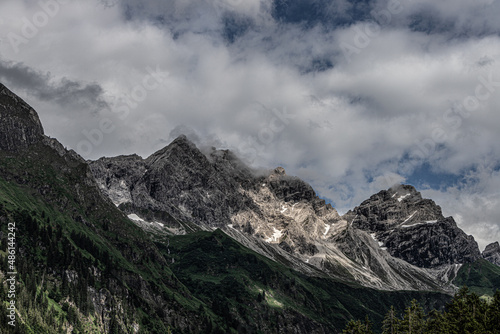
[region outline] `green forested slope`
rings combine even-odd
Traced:
[[[4,316],[0,317],[1,328],[5,331],[17,331],[21,333],[58,333],[71,327],[77,332],[110,333],[134,332],[134,328],[140,328],[142,332],[166,333],[169,325],[185,332],[202,330],[203,324],[198,319],[200,302],[175,278],[165,260],[147,236],[108,201],[104,199],[90,177],[87,164],[68,155],[62,157],[49,147],[40,143],[30,149],[15,154],[0,152],[0,214],[2,251],[6,249],[8,222],[16,223],[16,250],[18,323],[15,328],[7,327]],[[1,272],[6,273],[5,259],[3,255]]]
[[[414,298],[420,301],[428,309],[442,307],[449,297],[438,293],[409,291],[391,292],[379,291],[320,277],[309,277],[274,262],[244,247],[219,230],[212,232],[201,232],[170,238],[169,247],[158,245],[166,257],[171,257],[175,262],[170,266],[177,277],[196,297],[202,301],[234,328],[238,328],[238,332],[276,332],[285,328],[293,333],[293,329],[285,326],[291,323],[303,333],[324,329],[328,332],[335,332],[340,330],[348,319],[367,315],[375,321],[380,321],[391,304],[402,310]]]
[[[498,288],[500,290],[500,267],[483,259],[480,259],[475,262],[463,264],[453,282],[456,286],[467,286],[472,291],[481,296],[483,295],[492,296]]]

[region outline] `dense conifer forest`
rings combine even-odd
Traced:
[[[392,306],[385,316],[381,326],[383,334],[453,334],[457,333],[484,334],[493,334],[500,333],[500,291],[498,289],[492,298],[481,298],[475,293],[470,291],[468,287],[463,287],[457,292],[452,300],[447,304],[445,309],[441,311],[433,310],[427,313],[423,309],[421,305],[414,299],[401,315]],[[375,333],[374,329],[374,325],[368,317],[363,320],[350,320],[344,329],[342,334],[370,334]]]

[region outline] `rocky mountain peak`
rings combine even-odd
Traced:
[[[457,225],[452,217],[445,218],[442,213],[441,207],[431,200],[422,198],[421,194],[412,185],[400,185],[380,192],[372,196],[343,217],[351,222],[351,226],[372,233],[373,237],[394,256],[420,267],[432,268],[450,264],[457,264],[475,261],[481,256],[478,246],[473,237],[465,234]]]
[[[234,154],[231,150],[225,149],[217,149],[213,146],[208,153],[206,151],[205,153],[207,157],[217,172],[224,174],[241,183],[246,187],[249,183],[254,177],[254,171],[249,167]]]
[[[187,159],[202,159],[203,161],[204,155],[198,149],[195,144],[188,140],[185,135],[180,135],[168,145],[162,149],[154,153],[149,157],[145,160],[148,164],[153,165],[158,162],[161,163],[164,161],[169,160],[171,156],[182,160]]]
[[[0,83],[0,149],[10,151],[17,151],[37,142],[43,140],[44,131],[38,115],[29,105]]]
[[[277,167],[274,171],[275,174],[280,175],[286,175],[285,169],[282,167]]]
[[[484,253],[485,252],[500,252],[500,245],[498,241],[493,243],[492,243],[486,246]]]
[[[418,192],[414,186],[410,185],[401,184],[393,187],[387,190],[387,193],[393,201],[397,201],[400,202],[406,199],[407,200],[413,200],[413,201],[422,199],[422,196],[420,192]]]
[[[403,226],[408,227],[416,223],[424,221],[428,222],[442,220],[445,218],[442,213],[441,207],[433,201],[429,199],[423,199],[421,194],[412,185],[398,185],[387,190],[383,190],[364,201],[357,207],[345,215],[346,219],[351,220],[354,227],[373,232],[377,232]]]
[[[252,205],[243,193],[241,186],[251,187],[253,178],[251,171],[230,150],[200,150],[182,134],[167,146],[143,160],[139,157],[121,157],[101,159],[91,163],[92,170],[101,188],[112,200],[129,214],[141,216],[141,212],[154,212],[157,221],[169,224],[174,220],[173,228],[179,228],[179,222],[188,222],[197,224],[196,228],[221,227],[230,223],[230,218],[233,213]],[[183,227],[183,231],[193,230],[193,225]]]
[[[482,254],[483,258],[490,262],[499,266],[500,266],[500,246],[499,242],[495,242],[486,246],[486,247]]]
[[[176,146],[183,147],[189,147],[190,149],[195,148],[196,148],[196,145],[188,139],[186,135],[182,134],[181,134],[170,143],[167,147],[172,147]]]
[[[316,199],[316,194],[313,188],[307,183],[297,177],[286,175],[284,167],[277,167],[267,178],[270,190],[275,194],[277,198],[286,202],[298,202],[302,200],[309,201],[311,202]]]

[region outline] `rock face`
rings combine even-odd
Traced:
[[[202,229],[208,229],[226,226],[234,213],[253,204],[241,191],[241,187],[249,187],[253,177],[251,171],[246,167],[229,151],[218,151],[214,149],[205,156],[195,145],[187,140],[185,136],[180,136],[169,145],[145,159],[135,155],[112,158],[103,158],[91,163],[91,168],[102,190],[112,199],[115,204],[128,213],[135,213],[147,211],[154,212],[156,219],[175,228],[182,228],[189,233],[190,227],[183,223],[189,222]]]
[[[374,196],[354,211],[341,218],[335,209],[317,196],[310,185],[296,177],[287,175],[282,167],[267,171],[255,171],[245,165],[230,151],[213,149],[203,153],[183,135],[169,145],[145,159],[135,155],[100,159],[90,163],[92,171],[102,191],[123,211],[140,226],[156,233],[169,233],[182,234],[201,229],[209,230],[219,228],[246,246],[271,258],[310,275],[328,275],[342,280],[355,281],[369,287],[391,290],[447,290],[425,267],[463,260],[460,256],[445,258],[455,252],[461,255],[459,248],[464,244],[451,245],[461,238],[447,235],[451,230],[459,234],[460,230],[442,216],[440,208],[431,201],[423,199],[412,187],[403,188],[411,195],[384,192]],[[422,220],[440,220],[440,230],[433,231],[422,230],[422,242],[432,234],[441,241],[440,263],[432,262],[436,256],[419,258],[410,252],[413,246],[406,244],[406,232],[414,229],[417,217]],[[398,224],[405,225],[401,232],[385,235]],[[381,237],[390,247],[381,244]],[[411,219],[405,219],[415,211]]]
[[[482,257],[488,261],[496,265],[500,266],[500,246],[499,242],[495,242],[486,246],[486,247],[482,254]]]
[[[402,185],[374,195],[353,210],[346,214],[345,218],[351,221],[352,226],[369,232],[394,256],[422,268],[436,268],[444,265],[468,263],[479,259],[481,255],[478,246],[473,237],[465,234],[456,224],[452,217],[445,218],[442,214],[441,208],[431,200],[425,199],[412,186]]]
[[[116,205],[118,206],[123,203],[132,203],[131,190],[131,185],[134,185],[146,171],[146,167],[145,163],[141,157],[137,155],[131,155],[129,156],[120,156],[113,158],[102,158],[98,160],[98,162],[91,163],[91,168],[94,175],[98,181],[100,187],[112,201]]]
[[[43,139],[43,128],[36,112],[26,103],[0,83],[0,149],[7,151],[17,151],[37,142]]]

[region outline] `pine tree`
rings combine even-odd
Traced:
[[[62,286],[60,292],[61,290],[61,295],[63,298],[68,296],[70,292],[70,288],[68,280],[66,271],[63,270],[62,273]]]
[[[487,317],[487,328],[492,332],[496,330],[498,331],[500,328],[500,290],[497,290],[494,295],[493,299],[489,305],[486,313]]]
[[[382,325],[383,334],[396,334],[397,332],[399,321],[396,315],[396,310],[395,312],[394,306],[391,305],[391,307],[387,313],[383,321],[383,327]]]
[[[425,314],[421,306],[416,300],[412,300],[410,306],[405,309],[405,313],[403,319],[399,323],[398,329],[400,333],[409,334],[423,334],[425,330]]]
[[[441,334],[450,333],[449,326],[447,319],[444,314],[435,310],[432,310],[429,314],[429,318],[426,324],[426,328],[425,333],[428,334]]]
[[[469,317],[469,321],[467,326],[467,330],[471,332],[481,333],[486,331],[487,322],[486,315],[488,307],[485,301],[479,298],[479,297],[476,293],[472,293],[467,296],[467,302]]]
[[[371,329],[371,322],[367,321],[368,319],[367,317],[363,323],[361,320],[350,320],[346,326],[346,328],[341,332],[344,334],[373,334],[373,333]]]
[[[471,293],[467,287],[462,287],[455,295],[452,301],[447,306],[447,311],[445,314],[451,332],[462,333],[460,332],[480,333],[485,331],[487,321],[485,317],[487,309],[486,303],[479,298],[476,293]]]
[[[41,294],[40,305],[42,310],[48,310],[49,307],[47,298],[46,297],[43,293]]]
[[[373,326],[373,322],[369,319],[368,315],[366,315],[364,325],[366,334],[367,333],[372,333]]]

